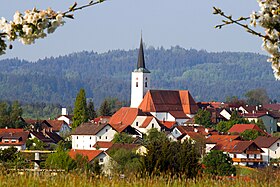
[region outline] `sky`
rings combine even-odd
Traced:
[[[106,52],[110,50],[122,49],[126,50],[138,48],[142,31],[144,43],[146,47],[161,47],[168,48],[178,45],[187,49],[205,50],[209,52],[219,52],[224,51],[266,53],[261,48],[261,39],[247,33],[241,28],[235,25],[228,26],[221,29],[215,29],[214,26],[221,23],[222,17],[212,14],[214,6],[218,7],[237,18],[241,16],[248,16],[253,10],[258,11],[258,5],[256,0],[153,0],[109,0],[103,3],[74,13],[75,20],[67,19],[65,25],[59,28],[54,33],[43,39],[37,40],[36,43],[29,46],[23,45],[17,41],[13,42],[13,49],[7,51],[6,55],[1,55],[0,59],[11,58],[15,57],[32,61],[52,56],[55,57],[81,51],[92,51],[100,53]],[[14,14],[17,10],[21,12],[35,7],[38,9],[45,9],[49,7],[57,11],[66,11],[75,1],[41,0],[1,0],[0,13],[0,17],[4,17],[8,20],[12,19]],[[89,0],[75,0],[79,5],[87,4]]]

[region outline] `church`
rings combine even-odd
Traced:
[[[141,37],[139,50],[138,57],[137,65],[136,69],[132,72],[131,79],[131,102],[130,107],[123,107],[113,115],[109,122],[109,124],[117,130],[121,125],[123,130],[124,129],[129,126],[130,126],[142,133],[146,133],[149,129],[153,128],[157,128],[159,130],[163,130],[170,129],[176,125],[184,125],[186,121],[194,117],[198,110],[198,106],[188,90],[157,90],[151,89],[151,72],[146,68],[142,37]]]

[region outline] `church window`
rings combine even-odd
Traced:
[[[138,87],[138,82],[136,82],[136,87]]]
[[[147,82],[145,82],[145,87],[147,87]]]

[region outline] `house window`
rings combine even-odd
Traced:
[[[275,151],[275,154],[277,154],[277,151]]]
[[[4,140],[5,143],[9,143],[9,140]]]
[[[138,82],[136,82],[136,87],[138,87]]]
[[[91,140],[91,137],[90,138]]]
[[[279,147],[280,145],[279,143],[277,143],[277,147]]]
[[[78,135],[77,138],[78,140]]]
[[[152,123],[152,128],[154,128],[154,123]]]
[[[99,161],[102,162],[104,161],[103,158],[100,158]]]
[[[145,87],[147,87],[147,82],[145,82]]]
[[[257,155],[255,153],[254,156],[255,160],[257,157]]]
[[[89,146],[91,149],[91,144]]]
[[[106,132],[108,132],[108,129],[106,129]]]
[[[12,143],[16,143],[16,140],[12,140]]]
[[[136,126],[138,126],[138,122],[136,122]]]
[[[76,146],[78,149],[78,144]]]
[[[99,136],[99,139],[101,139],[101,136]]]
[[[177,130],[175,130],[175,134],[178,134]]]

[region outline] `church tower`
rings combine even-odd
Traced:
[[[142,101],[146,93],[150,88],[150,72],[145,66],[144,52],[143,48],[142,35],[141,37],[140,46],[139,50],[137,68],[132,72],[131,87],[131,105],[130,107],[134,108],[138,108],[138,107]]]

